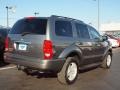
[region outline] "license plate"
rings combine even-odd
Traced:
[[[23,51],[27,50],[27,45],[25,44],[19,44],[18,49],[19,50],[23,50]]]

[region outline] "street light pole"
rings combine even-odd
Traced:
[[[100,31],[100,1],[99,0],[95,0],[93,1],[97,1],[97,13],[98,15],[97,14],[98,24],[98,31]]]
[[[34,14],[36,17],[39,13],[40,12],[35,12]]]
[[[7,6],[6,5],[7,13],[7,29],[9,26],[9,19],[8,21],[9,17],[8,19],[9,15],[8,17],[8,11],[9,7]]]
[[[7,14],[7,28],[9,28],[9,9],[15,9],[15,7],[9,6],[11,7],[7,6],[6,6]]]
[[[100,5],[99,0],[98,1],[98,31],[100,31]]]

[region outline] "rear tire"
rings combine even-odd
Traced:
[[[108,53],[105,57],[101,65],[101,67],[105,69],[109,69],[111,65],[112,61],[112,57],[110,53]]]
[[[68,57],[62,69],[58,74],[58,81],[59,79],[60,83],[65,84],[71,84],[75,82],[78,76],[78,64],[74,57]]]

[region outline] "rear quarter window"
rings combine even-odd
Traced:
[[[18,21],[17,21],[15,25],[13,27],[9,33],[12,34],[21,34],[25,32],[28,32],[34,34],[42,34],[42,35],[46,34],[47,20],[48,19],[23,19]]]
[[[72,28],[71,22],[67,21],[56,21],[55,24],[55,34],[58,36],[71,37],[73,37]]]
[[[0,29],[0,36],[5,38],[7,35],[8,29]]]

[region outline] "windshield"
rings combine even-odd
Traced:
[[[38,19],[24,19],[20,20],[17,22],[16,23],[13,27],[10,32],[10,34],[21,34],[25,32],[28,32],[34,34],[42,34],[42,35],[46,34],[46,33],[47,19],[40,19],[36,18]]]

